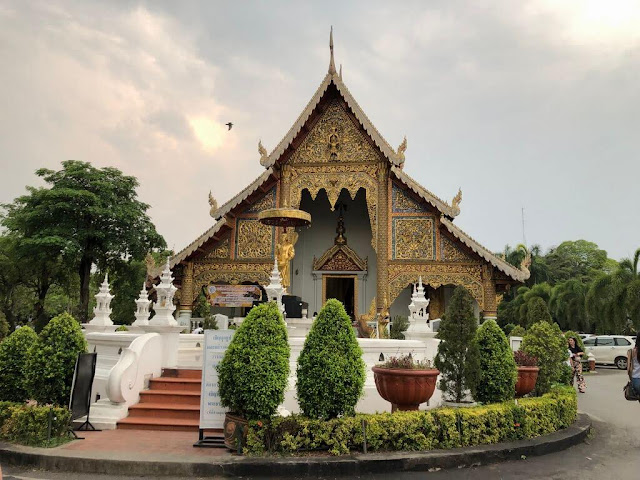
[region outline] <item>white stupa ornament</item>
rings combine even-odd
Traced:
[[[171,273],[169,257],[167,258],[165,266],[160,277],[160,282],[155,288],[157,296],[157,301],[152,305],[156,315],[149,321],[149,325],[164,326],[177,326],[178,324],[172,315],[176,308],[173,303],[173,299],[177,289],[173,284],[173,278]]]
[[[409,320],[410,324],[407,330],[409,336],[405,335],[405,338],[415,338],[426,333],[432,333],[433,331],[432,327],[429,321],[428,307],[430,300],[426,298],[424,286],[423,286],[421,277],[419,277],[418,283],[413,285],[413,292],[411,298],[411,302],[408,307],[410,312]]]
[[[277,304],[283,316],[285,312],[284,306],[282,302],[282,296],[285,292],[281,282],[281,276],[277,264],[277,259],[274,259],[274,267],[271,273],[269,285],[265,286],[265,290],[269,301],[275,301]]]
[[[110,304],[114,296],[109,292],[108,273],[107,273],[102,284],[101,285],[99,291],[95,296],[96,300],[96,305],[93,310],[94,318],[89,323],[90,325],[103,326],[109,326],[113,325],[110,315],[112,311]]]
[[[142,289],[137,300],[135,302],[137,306],[135,316],[136,320],[133,322],[132,326],[141,326],[149,324],[150,308],[151,302],[148,297],[148,293],[146,289],[145,282],[143,282]]]

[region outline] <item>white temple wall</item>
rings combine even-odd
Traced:
[[[320,274],[314,281],[312,273],[314,256],[318,258],[333,246],[336,235],[338,212],[332,212],[325,190],[320,190],[314,202],[306,189],[302,194],[301,208],[311,214],[312,222],[310,227],[298,229],[299,239],[295,246],[296,254],[292,262],[291,271],[292,272],[290,294],[299,296],[309,304],[308,311],[309,318],[315,312],[319,312],[322,306],[322,279]],[[364,281],[358,285],[358,314],[367,313],[371,301],[376,295],[376,279],[377,273],[376,254],[371,245],[372,236],[366,204],[365,190],[361,188],[353,201],[344,189],[338,199],[348,207],[343,214],[347,243],[362,259],[368,258],[368,271]]]

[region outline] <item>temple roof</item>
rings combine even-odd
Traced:
[[[402,170],[395,166],[391,167],[391,172],[402,182],[421,198],[426,201],[447,217],[452,218],[459,214],[459,210],[455,209],[447,203],[439,198],[421,185]]]
[[[450,220],[443,216],[440,220],[447,230],[464,244],[481,257],[503,273],[522,283],[530,277],[530,272],[519,269],[499,257],[487,249],[463,231]]]

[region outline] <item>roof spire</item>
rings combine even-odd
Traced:
[[[332,27],[331,25],[330,36],[330,62],[328,72],[330,74],[336,74],[336,70],[334,61],[333,42],[333,38]]]

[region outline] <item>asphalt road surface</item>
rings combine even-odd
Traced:
[[[593,420],[594,431],[587,442],[557,453],[487,466],[431,472],[399,473],[380,475],[365,475],[361,479],[388,480],[394,479],[411,480],[427,478],[435,480],[469,479],[475,480],[530,479],[587,480],[634,480],[640,478],[640,403],[625,401],[621,390],[627,380],[626,372],[612,368],[598,368],[598,373],[586,375],[587,393],[579,395],[579,410],[590,415]],[[4,467],[5,480],[90,480],[134,480],[157,478],[153,477],[134,477],[56,473]],[[167,480],[182,480],[175,477],[161,477]],[[325,480],[333,480],[334,477],[314,477]],[[254,480],[263,480],[255,476]]]

